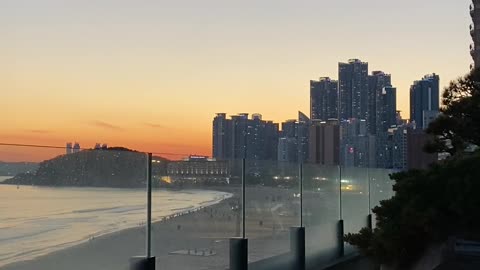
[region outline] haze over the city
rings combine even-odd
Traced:
[[[237,113],[242,112],[261,113],[263,118],[279,122],[296,117],[299,110],[309,114],[309,80],[327,76],[338,79],[338,63],[356,57],[369,63],[369,71],[380,70],[392,74],[392,83],[398,90],[398,107],[404,118],[409,118],[409,88],[413,81],[434,72],[440,75],[442,88],[451,80],[468,72],[471,61],[468,47],[471,42],[468,27],[470,20],[467,0],[453,1],[414,0],[396,1],[281,1],[275,0],[226,2],[217,0],[205,1],[112,1],[8,0],[0,2],[0,57],[1,116],[0,142],[63,146],[68,141],[79,141],[83,147],[91,147],[97,142],[123,146],[138,150],[165,153],[211,155],[212,119],[216,112]],[[4,148],[0,153],[0,160],[40,160],[47,155],[43,150],[27,155]]]

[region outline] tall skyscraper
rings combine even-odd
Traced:
[[[338,119],[338,81],[332,80],[328,77],[324,77],[319,79],[319,81],[310,81],[310,105],[311,111],[310,118],[313,120],[321,120],[325,121],[329,119]]]
[[[248,114],[242,113],[231,117],[232,121],[232,127],[231,132],[232,140],[231,138],[232,144],[228,147],[232,149],[232,156],[228,157],[228,159],[242,159],[247,157],[246,148],[247,150],[247,138],[248,118]]]
[[[385,73],[381,71],[373,71],[372,74],[368,78],[369,91],[368,98],[368,127],[370,134],[377,134],[379,127],[377,127],[378,122],[379,123],[383,121],[381,119],[385,110],[384,105],[385,105],[384,94],[384,89],[391,86],[391,75]],[[387,130],[382,128],[381,130],[385,131]]]
[[[311,121],[304,113],[300,112],[298,112],[297,134],[298,154],[298,162],[302,163],[307,161],[309,156],[309,141],[310,129]]]
[[[228,147],[231,142],[231,120],[227,120],[226,113],[218,113],[213,121],[213,151],[212,156],[220,160],[228,159],[231,155],[231,151]]]
[[[313,120],[310,128],[309,145],[309,161],[312,163],[324,165],[339,165],[340,163],[339,155],[340,151],[340,131],[339,127],[338,120],[326,120],[328,121]]]
[[[480,0],[473,0],[473,2],[470,6],[470,12],[472,19],[473,23],[470,27],[470,31],[473,42],[470,47],[470,52],[473,59],[474,63],[471,68],[480,68]]]
[[[266,146],[266,123],[262,121],[262,117],[258,115],[253,115],[251,120],[247,121],[246,150],[246,159],[253,160],[265,160],[267,155],[266,151],[262,151]],[[277,146],[277,144],[274,145]]]
[[[379,113],[377,117],[377,122],[381,129],[384,130],[397,125],[397,101],[396,97],[397,89],[391,86],[387,86],[383,88],[379,101],[381,105],[379,109]]]
[[[392,168],[392,158],[391,158],[393,149],[392,146],[392,136],[389,129],[399,126],[398,112],[396,110],[396,88],[390,86],[386,86],[381,91],[377,99],[376,133],[375,138],[376,136],[376,167],[383,168]]]
[[[408,160],[407,162],[408,154],[407,150],[408,148],[407,140],[408,132],[406,126],[402,126],[389,129],[390,155],[387,160],[392,163],[388,165],[387,168],[391,168],[397,170],[403,170],[407,169],[408,165]]]
[[[340,119],[349,119],[353,118],[360,119],[367,119],[369,90],[368,85],[368,63],[356,59],[348,60],[348,63],[339,63],[339,79]]]
[[[439,112],[439,76],[435,74],[430,74],[432,75],[427,75],[420,80],[414,82],[410,89],[410,117],[411,121],[415,121],[416,127],[422,129],[426,129],[430,121],[434,119]]]
[[[264,125],[265,131],[264,135],[265,137],[265,141],[263,146],[259,147],[258,151],[261,153],[265,152],[264,156],[260,155],[260,160],[264,159],[265,160],[277,160],[278,155],[277,152],[278,148],[279,130],[279,124],[272,121],[264,121]]]

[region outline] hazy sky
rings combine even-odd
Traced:
[[[410,83],[426,74],[434,72],[440,74],[442,85],[468,71],[471,60],[469,53],[469,0],[405,0],[401,1],[353,0],[338,1],[228,0],[177,0],[173,1],[71,0],[0,0],[0,103],[1,113],[0,142],[7,142],[63,145],[67,141],[79,141],[83,147],[92,147],[95,142],[105,142],[145,151],[182,153],[211,154],[211,123],[215,113],[259,112],[267,119],[278,121],[295,118],[299,109],[309,115],[309,80],[325,76],[338,77],[338,62],[356,58],[369,62],[370,71],[381,70],[392,74],[394,84],[398,89],[398,106],[408,118],[408,95]],[[16,151],[0,147],[0,161]],[[25,158],[17,153],[18,159]]]

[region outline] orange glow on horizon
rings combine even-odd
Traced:
[[[369,71],[380,70],[392,75],[392,85],[397,88],[397,107],[405,118],[409,118],[409,89],[412,82],[430,73],[440,74],[441,86],[447,86],[450,81],[468,72],[472,60],[468,49],[471,39],[468,29],[471,19],[468,6],[471,0],[451,1],[428,0],[419,7],[415,0],[393,1],[351,1],[347,5],[340,1],[281,1],[275,5],[260,1],[159,1],[38,1],[0,1],[1,42],[0,47],[0,120],[0,143],[11,143],[64,146],[66,142],[79,142],[83,148],[92,148],[97,142],[141,151],[159,153],[166,158],[179,159],[190,154],[211,156],[212,120],[216,113],[223,112],[231,115],[243,112],[262,114],[264,119],[279,123],[296,117],[299,110],[309,115],[309,81],[327,76],[338,80],[338,63],[356,58],[369,63]],[[0,147],[0,161],[39,161],[50,158],[58,152],[35,149]],[[328,10],[318,17],[318,10]]]

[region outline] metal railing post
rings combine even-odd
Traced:
[[[230,265],[229,270],[247,270],[248,268],[248,239],[242,238],[231,238],[229,243],[230,247]]]
[[[304,226],[303,221],[303,163],[300,163],[299,166],[299,171],[300,189],[300,195],[299,193],[300,199],[300,227],[302,227]]]
[[[306,265],[305,240],[305,228],[303,227],[292,227],[290,230],[290,250],[293,257],[295,261],[295,269],[301,270],[305,270]]]
[[[242,182],[241,199],[241,204],[242,226],[242,236],[237,238],[230,238],[229,247],[230,245],[230,252],[229,256],[230,264],[229,270],[248,270],[248,240],[246,237],[245,219],[246,205],[246,163],[245,159],[242,159],[242,173],[241,178]]]
[[[242,161],[242,238],[245,239],[246,237],[245,219],[246,215],[246,161],[244,158]]]
[[[344,222],[343,220],[339,220],[338,225],[338,255],[339,257],[343,257],[345,253],[344,234]]]
[[[130,258],[130,270],[155,270],[155,257],[146,258],[142,256],[136,256],[138,257],[134,257]]]
[[[338,184],[339,191],[339,219],[342,220],[343,218],[343,210],[342,193],[342,168],[343,167],[339,166],[339,186]]]
[[[305,270],[306,264],[306,257],[305,248],[306,250],[305,241],[305,230],[303,222],[303,163],[299,163],[298,170],[299,182],[300,180],[299,187],[300,209],[300,227],[290,227],[290,251],[291,255],[294,260],[294,269]]]
[[[340,164],[339,169],[339,205],[340,211],[339,209],[340,218],[338,224],[338,232],[337,230],[338,236],[338,256],[343,258],[345,250],[344,239],[344,227],[343,212],[342,191],[342,168]]]
[[[146,257],[149,258],[151,257],[151,224],[152,202],[152,153],[148,153],[148,161],[147,168],[148,166],[147,175],[147,213],[146,232]]]
[[[131,270],[155,270],[156,266],[156,258],[151,256],[151,226],[152,220],[151,218],[152,208],[152,155],[150,152],[147,159],[146,183],[147,207],[147,219],[145,228],[146,232],[145,236],[146,236],[145,242],[146,254],[145,256],[137,256],[130,258],[129,265]]]

